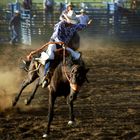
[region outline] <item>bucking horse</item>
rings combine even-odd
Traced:
[[[81,58],[77,60],[73,60],[73,59],[70,54],[66,56],[66,49],[63,49],[63,57],[62,61],[58,63],[58,60],[55,64],[53,73],[49,84],[47,87],[49,91],[49,101],[48,118],[48,122],[45,134],[42,136],[46,138],[50,131],[50,126],[53,119],[54,105],[56,98],[60,96],[64,96],[66,98],[68,106],[69,106],[69,116],[70,122],[69,120],[68,124],[72,124],[74,122],[73,105],[73,101],[76,99],[79,92],[80,88],[86,80],[88,83],[87,76],[86,77],[88,71],[89,71],[88,67],[87,69],[84,62]],[[31,100],[33,99],[36,92],[41,83],[40,82],[44,73],[44,66],[35,61],[35,60],[33,57],[32,60],[26,64],[26,67],[24,67],[28,74],[26,79],[24,80],[19,92],[14,99],[13,104],[14,107],[17,103],[24,89],[30,84],[35,81],[35,86],[29,98],[27,99],[26,100],[26,105],[30,104]]]

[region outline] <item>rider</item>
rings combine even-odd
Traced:
[[[68,14],[69,11],[73,10],[73,6],[71,2],[69,2],[66,7],[66,8],[62,13],[59,18],[61,21],[65,19],[64,14]]]
[[[79,15],[76,15],[79,20],[81,24],[83,24],[87,25],[87,24],[90,19],[88,15],[87,15],[85,10],[83,8],[82,10],[81,8],[80,13]]]
[[[75,51],[68,47],[68,44],[70,40],[75,32],[82,29],[86,27],[86,25],[81,24],[77,23],[79,22],[74,11],[72,10],[66,15],[67,14],[63,14],[65,18],[65,20],[61,21],[56,24],[54,28],[54,32],[51,37],[50,41],[47,45],[48,45],[48,47],[46,51],[41,53],[41,57],[39,59],[44,61],[45,62],[46,60],[44,76],[42,83],[42,87],[44,88],[45,87],[47,83],[46,79],[46,75],[49,71],[50,67],[50,63],[53,59],[54,61],[55,54],[53,53],[57,50],[58,46],[60,48],[62,48],[62,46],[66,47],[66,50],[71,53],[72,57],[76,60],[80,58],[80,53],[76,51]],[[36,50],[31,52],[27,57],[27,59],[29,59],[33,56],[32,55],[38,52],[43,50],[46,46],[46,45],[45,45],[40,48]],[[88,26],[91,22],[91,19],[88,23]]]
[[[10,19],[9,28],[12,32],[12,37],[10,41],[11,46],[12,45],[16,45],[14,44],[18,42],[19,44],[20,41],[20,30],[21,20],[22,20],[20,16],[20,11],[17,10],[14,12],[14,16]]]

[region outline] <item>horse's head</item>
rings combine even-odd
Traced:
[[[28,72],[31,62],[32,61],[28,61],[21,58],[20,61],[21,59],[19,66],[20,68],[26,70],[24,71]]]
[[[76,98],[81,86],[82,86],[85,81],[87,81],[87,79],[86,75],[89,70],[90,69],[86,69],[84,65],[80,66],[82,65],[73,65],[73,66],[70,73],[70,86],[71,92],[70,90],[69,100],[68,98],[69,102],[70,102],[76,99]]]

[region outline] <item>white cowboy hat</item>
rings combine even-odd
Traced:
[[[69,2],[66,7],[71,6],[73,6],[71,2]]]
[[[80,13],[86,13],[86,12],[83,8],[82,10],[81,8]]]
[[[65,17],[67,22],[73,24],[78,24],[79,22],[78,18],[76,16],[75,12],[72,10],[71,10],[66,14],[64,14],[64,18]]]
[[[19,10],[15,10],[14,13],[19,14],[20,13]]]

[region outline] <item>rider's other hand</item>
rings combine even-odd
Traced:
[[[89,20],[88,23],[89,26],[92,22],[92,20]]]

